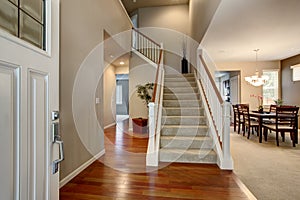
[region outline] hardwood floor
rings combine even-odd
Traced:
[[[158,169],[145,167],[145,155],[147,148],[147,138],[145,134],[130,134],[126,133],[128,129],[125,122],[109,128],[105,130],[105,144],[106,154],[96,161],[68,183],[60,189],[60,200],[87,200],[110,199],[209,199],[213,200],[220,199],[224,199],[228,200],[235,199],[251,199],[251,194],[249,195],[243,185],[233,172],[219,170],[218,166],[214,165],[173,163],[161,163]]]

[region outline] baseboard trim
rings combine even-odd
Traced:
[[[112,123],[108,125],[103,128],[106,129],[112,126],[116,125],[116,123]]]
[[[250,200],[257,200],[257,199],[253,194],[238,177],[236,174],[232,173],[233,177],[233,178],[236,183],[245,194],[248,198]]]
[[[95,161],[105,154],[105,149],[103,150],[96,155],[94,156],[89,160],[83,164],[75,170],[72,172],[70,174],[60,181],[59,186],[60,188],[67,184],[67,183],[75,177],[90,165]]]

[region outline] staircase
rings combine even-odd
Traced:
[[[177,162],[200,163],[217,163],[217,155],[213,149],[214,147],[213,141],[208,132],[207,120],[202,105],[196,81],[193,74],[172,74],[168,75],[165,75],[163,103],[163,118],[162,118],[159,156],[161,162]]]

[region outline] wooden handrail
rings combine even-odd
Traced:
[[[206,64],[204,59],[202,55],[199,55],[201,61],[207,74],[209,78],[215,93],[216,93],[218,100],[220,103],[221,105],[223,102],[223,100],[217,87],[213,78],[212,77],[212,76],[208,68],[207,64]]]
[[[156,45],[160,48],[161,48],[160,44],[159,44],[147,36],[143,33],[133,27],[132,29],[144,37],[148,40],[150,41]]]
[[[159,59],[157,65],[156,76],[154,86],[152,97],[151,102],[155,102],[156,96],[156,92],[157,88],[158,78],[160,67],[160,65],[162,57],[163,50],[161,49],[160,48]]]

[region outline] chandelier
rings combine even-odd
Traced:
[[[260,77],[259,78],[259,73],[257,69],[256,70],[255,75],[250,76],[246,77],[245,78],[246,81],[252,85],[257,87],[260,86],[264,85],[269,79],[269,77],[265,75],[263,75]],[[256,52],[256,69],[257,67],[257,56],[259,49],[257,49],[253,50]]]

